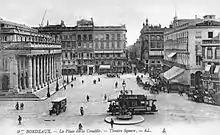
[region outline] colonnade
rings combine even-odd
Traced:
[[[27,90],[30,92],[32,92],[44,87],[48,85],[48,83],[51,83],[61,76],[61,58],[59,54],[44,54],[40,55],[33,55],[22,57],[20,58],[22,59],[18,59],[19,63],[18,68],[18,88],[21,90]]]

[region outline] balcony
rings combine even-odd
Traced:
[[[208,62],[215,63],[220,63],[220,59],[211,59],[203,58],[203,62],[207,62],[206,63]]]
[[[189,65],[186,65],[175,62],[174,61],[164,60],[163,63],[167,65],[179,67],[185,69],[189,69]]]
[[[217,74],[210,74],[209,72],[205,72],[202,76],[203,80],[217,81],[219,81],[220,80],[220,76]]]
[[[163,56],[164,55],[164,51],[149,51],[149,56]]]
[[[220,44],[220,40],[202,40],[202,44],[205,45],[211,44],[210,45],[216,44]]]

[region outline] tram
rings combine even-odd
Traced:
[[[120,94],[118,98],[117,99],[109,100],[107,101],[111,103],[110,104],[107,112],[112,113],[114,115],[119,115],[122,110],[124,111],[131,112],[132,114],[136,114],[153,113],[158,112],[157,108],[156,107],[155,102],[158,100],[154,99],[148,99],[147,96],[138,94],[135,95],[131,94]]]

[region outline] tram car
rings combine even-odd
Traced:
[[[121,94],[118,98],[113,100],[109,100],[110,104],[107,112],[111,113],[116,115],[120,113],[121,109],[125,108],[130,112],[133,114],[137,114],[152,113],[158,112],[157,108],[156,107],[155,102],[158,100],[154,99],[147,99],[147,96],[143,95],[131,95],[133,94],[126,95]]]

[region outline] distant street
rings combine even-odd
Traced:
[[[28,101],[24,102],[24,110],[15,110],[16,101],[0,101],[0,131],[9,130],[9,126],[11,129],[40,128],[70,128],[77,129],[79,123],[82,123],[83,128],[102,129],[109,129],[110,125],[103,121],[107,114],[108,103],[104,99],[104,94],[107,94],[108,97],[112,97],[113,95],[117,95],[118,91],[122,88],[121,85],[122,81],[125,80],[127,89],[132,89],[134,94],[135,93],[149,94],[149,92],[144,90],[136,84],[135,76],[132,74],[126,74],[121,76],[121,78],[108,78],[104,75],[98,76],[99,75],[89,76],[76,76],[77,80],[73,82],[74,86],[72,89],[69,84],[66,90],[62,90],[57,93],[51,98],[44,101]],[[156,102],[159,112],[154,115],[144,115],[145,121],[139,124],[126,126],[120,125],[115,125],[114,129],[122,129],[126,128],[131,129],[145,129],[149,128],[154,133],[161,133],[162,129],[166,128],[168,134],[177,135],[181,135],[189,132],[202,135],[212,134],[213,135],[220,125],[220,107],[201,103],[196,103],[188,100],[186,95],[180,96],[175,93],[167,94],[169,93],[161,93],[158,95],[152,95],[150,96],[159,100]],[[50,100],[61,96],[66,96],[68,101],[67,106],[67,111],[58,115],[49,116],[49,110],[51,106]],[[17,116],[20,115],[23,117],[22,124],[18,126]],[[85,116],[80,116],[79,110],[81,106],[84,108]],[[102,81],[93,85],[93,80],[98,78],[99,76]],[[119,86],[116,90],[114,87],[114,83],[118,80]],[[90,101],[86,102],[86,95],[90,95]],[[84,84],[80,83],[84,79]],[[146,75],[144,80],[147,80]]]

